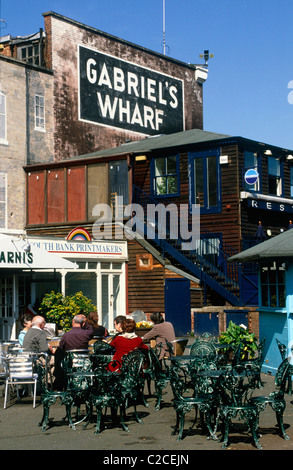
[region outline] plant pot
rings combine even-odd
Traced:
[[[137,336],[142,337],[152,329],[153,328],[137,328],[139,329],[135,329],[135,332]]]

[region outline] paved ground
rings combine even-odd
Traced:
[[[159,454],[165,455],[164,460],[156,463],[177,464],[166,460],[177,453],[181,456],[195,454],[191,451],[201,450],[208,451],[219,451],[227,457],[229,450],[246,450],[260,452],[252,444],[250,434],[243,429],[240,422],[236,424],[234,431],[230,436],[230,445],[228,450],[222,450],[220,442],[209,440],[196,428],[191,432],[187,432],[183,440],[178,443],[177,436],[170,435],[175,421],[175,415],[172,405],[172,394],[169,386],[164,395],[164,402],[160,411],[154,411],[155,397],[148,398],[150,407],[139,406],[138,409],[143,420],[143,424],[136,423],[130,410],[128,414],[129,433],[123,431],[119,425],[113,427],[109,422],[109,427],[98,435],[94,435],[94,423],[90,423],[85,431],[80,423],[76,430],[72,430],[61,421],[64,416],[64,407],[57,404],[51,407],[50,416],[53,420],[52,425],[47,431],[42,432],[38,425],[42,415],[42,407],[38,401],[37,407],[33,410],[31,397],[23,399],[19,402],[12,399],[9,407],[4,411],[2,392],[0,399],[0,450],[86,450],[101,451],[95,455],[100,459],[106,459],[108,455],[129,458],[137,455],[136,451],[145,451],[143,459],[150,459]],[[260,430],[262,436],[260,441],[264,450],[293,450],[293,397],[286,396],[287,406],[284,417],[284,421],[291,440],[287,441],[280,437],[277,432],[275,415],[269,406],[261,415]],[[274,377],[267,375],[262,375],[265,385],[260,394],[266,394],[274,389]],[[188,429],[194,415],[192,413],[186,417],[185,429]],[[101,460],[102,463],[119,463],[105,461]],[[217,452],[217,459],[221,456]],[[154,460],[148,464],[155,464]]]

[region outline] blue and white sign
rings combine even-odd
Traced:
[[[245,182],[249,185],[254,185],[258,180],[259,176],[258,172],[254,169],[251,169],[247,170],[244,176]]]

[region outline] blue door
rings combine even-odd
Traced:
[[[176,336],[178,337],[186,334],[191,331],[191,317],[190,294],[190,281],[186,279],[165,279],[165,319],[173,324]]]

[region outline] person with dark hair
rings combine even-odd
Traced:
[[[32,326],[32,317],[30,314],[26,314],[26,312],[23,316],[21,321],[23,328],[20,332],[18,337],[18,341],[22,347],[23,343],[24,337],[27,332]]]
[[[166,342],[167,341],[172,344],[175,340],[175,334],[173,326],[170,322],[165,321],[163,315],[159,312],[155,312],[150,315],[150,319],[154,324],[153,328],[142,337],[143,341],[154,339],[156,340],[156,345],[162,344],[162,349],[160,355],[160,360],[164,356],[168,357],[170,354]]]
[[[122,332],[122,327],[121,325],[124,319],[126,318],[125,315],[119,315],[114,318],[114,327],[117,332],[117,334],[121,334]]]
[[[106,337],[108,334],[107,329],[103,327],[104,326],[98,324],[99,317],[97,312],[93,311],[87,315],[85,323],[83,327],[85,329],[93,328],[93,336],[96,337]]]
[[[132,319],[124,317],[121,324],[122,332],[121,334],[116,336],[111,342],[111,346],[115,348],[115,352],[113,358],[111,369],[116,370],[120,369],[123,356],[133,350],[138,348],[141,349],[148,349],[148,346],[143,343],[142,339],[135,334],[136,322]]]

